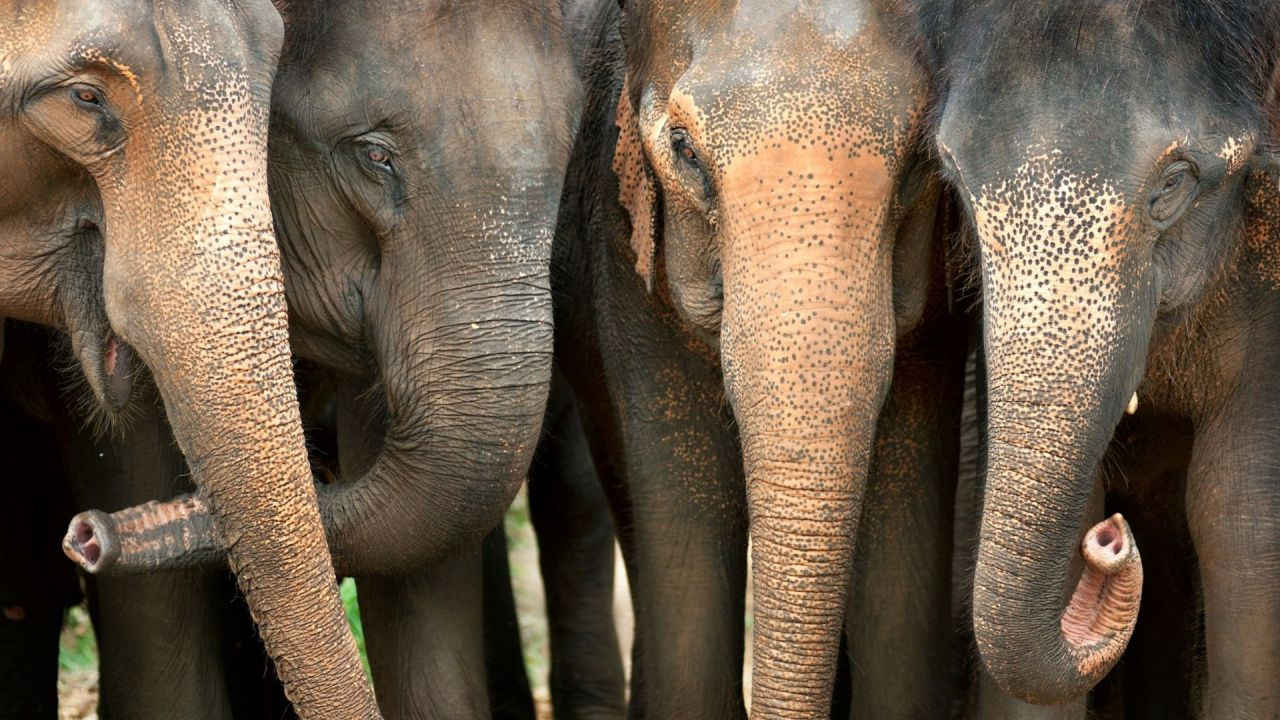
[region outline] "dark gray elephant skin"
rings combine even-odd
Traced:
[[[381,708],[390,717],[487,717],[480,608],[480,539],[498,523],[526,474],[536,446],[550,381],[552,338],[549,264],[558,200],[581,96],[557,2],[386,2],[355,3],[291,1],[285,9],[285,43],[274,94],[270,147],[271,196],[284,267],[294,351],[338,376],[341,481],[321,487],[318,495],[331,551],[339,572],[357,577],[370,659]],[[218,560],[222,554],[198,499],[178,500],[184,511],[167,515],[146,507],[149,534],[193,539],[173,546],[185,554],[119,557],[111,573]],[[97,533],[110,537],[114,521],[105,517]]]
[[[45,630],[24,645],[4,644],[0,659],[8,668],[0,695],[0,708],[14,718],[53,718],[57,708],[58,635],[67,598],[78,595],[77,569],[62,558],[57,543],[31,526],[64,525],[74,509],[89,507],[119,508],[190,489],[190,474],[172,438],[155,390],[148,380],[135,383],[132,402],[120,409],[128,418],[127,426],[104,432],[78,370],[67,372],[70,342],[43,328],[9,321],[7,350],[0,371],[6,393],[15,399],[5,408],[6,441],[19,443],[3,456],[20,459],[22,469],[8,474],[29,498],[7,505],[22,516],[5,521],[3,531],[28,533],[14,539],[16,548],[43,539],[43,551],[5,556],[27,564],[16,574],[0,574],[0,592],[18,592],[22,621],[4,625],[6,630],[38,625]],[[281,718],[288,707],[231,576],[223,570],[184,569],[133,577],[86,577],[85,586],[97,646],[99,699],[96,713],[103,718],[177,717],[213,720]],[[43,698],[38,706],[26,701],[34,695]]]

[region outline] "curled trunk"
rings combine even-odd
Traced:
[[[986,343],[989,382],[987,476],[974,585],[973,614],[975,636],[984,664],[997,684],[1017,698],[1042,705],[1065,702],[1086,693],[1110,670],[1125,649],[1137,618],[1142,572],[1138,550],[1124,518],[1115,515],[1085,533],[1091,523],[1085,514],[1103,456],[1141,375],[1143,339],[1151,336],[1151,318],[1132,309],[1155,305],[1137,301],[1141,294],[1132,283],[1110,304],[1085,295],[1086,287],[1048,279],[1045,286],[1026,284],[1044,314],[1028,314],[1023,300],[1013,304],[1001,289],[1004,276],[988,273]],[[1071,593],[1072,562],[1082,552],[1085,570]],[[1094,314],[1089,331],[1083,333],[1073,319]],[[1027,269],[1015,277],[1044,277],[1045,272]]]
[[[1110,434],[1098,433],[1091,446],[1082,452],[1068,441],[1063,448],[1043,449],[1023,436],[1035,421],[993,402],[990,412],[991,422],[987,484],[974,585],[973,612],[975,637],[983,660],[992,677],[1007,692],[1030,703],[1051,704],[1068,701],[1087,692],[1111,669],[1126,647],[1137,619],[1142,583],[1142,567],[1139,552],[1128,525],[1119,514],[1093,526],[1080,540],[1080,532],[1095,472]],[[1084,569],[1064,607],[1062,598],[1069,581],[1075,552],[1083,556]],[[1029,411],[1042,422],[1060,426],[1066,420],[1050,421],[1053,413],[1038,405]]]

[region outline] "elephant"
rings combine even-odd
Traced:
[[[989,680],[1013,698],[1035,704],[1072,703],[1083,718],[1082,695],[1109,672],[1124,652],[1152,589],[1143,569],[1154,546],[1177,546],[1159,535],[1170,514],[1183,515],[1198,562],[1206,667],[1202,713],[1209,718],[1273,717],[1280,713],[1280,584],[1274,572],[1280,553],[1280,483],[1272,466],[1274,408],[1277,292],[1274,159],[1266,151],[1276,139],[1275,79],[1280,55],[1280,8],[1269,2],[1129,2],[1049,0],[1017,5],[975,0],[934,4],[932,25],[945,94],[937,102],[935,142],[946,178],[963,198],[967,223],[973,228],[982,295],[987,458],[972,600],[974,637]],[[1138,518],[1104,514],[1107,490],[1124,490]]]
[[[137,3],[39,0],[0,9],[0,153],[8,167],[0,187],[1,315],[66,330],[100,409],[110,418],[127,400],[135,358],[152,370],[176,439],[215,513],[212,518],[269,651],[301,717],[378,717],[340,602],[308,468],[289,355],[285,291],[271,223],[265,160],[270,93],[282,37],[280,16],[266,0]],[[88,564],[114,551],[80,525],[66,550]]]
[[[528,471],[537,444],[551,379],[552,349],[551,242],[581,94],[557,0],[515,3],[386,1],[360,4],[316,0],[291,2],[284,9],[285,40],[273,96],[269,172],[294,351],[336,378],[340,481],[318,487],[321,522],[338,572],[356,576],[372,674],[382,711],[392,717],[430,713],[445,717],[487,716],[481,620],[481,540],[501,519]],[[197,495],[79,519],[123,551],[92,565],[90,571],[119,573],[222,561],[224,549],[211,529],[207,498]]]
[[[966,333],[963,313],[951,309],[946,258],[949,207],[933,177],[933,159],[925,144],[931,74],[917,50],[921,19],[896,2],[689,2],[609,0],[585,11],[587,104],[568,175],[553,259],[557,358],[583,405],[584,420],[627,563],[636,618],[630,717],[744,718],[741,639],[748,530],[755,572],[753,717],[829,717],[842,627],[850,636],[853,717],[944,717],[949,686],[951,530]]]

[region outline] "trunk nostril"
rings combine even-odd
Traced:
[[[1117,538],[1114,532],[1110,529],[1105,529],[1100,531],[1096,538],[1097,544],[1101,547],[1106,547],[1112,544]],[[1122,545],[1120,547],[1116,547],[1115,550],[1121,549]]]
[[[99,545],[96,541],[91,540],[82,546],[82,554],[86,562],[89,566],[93,566],[97,564],[101,556],[101,549]]]
[[[77,525],[75,531],[75,537],[77,542],[82,544],[87,543],[94,538],[94,532],[92,526],[88,523],[82,522]]]

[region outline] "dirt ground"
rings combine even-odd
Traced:
[[[552,716],[547,681],[549,668],[547,634],[543,589],[538,567],[537,545],[528,518],[527,502],[522,489],[507,517],[506,526],[509,540],[513,587],[515,592],[527,669],[537,705],[539,720],[549,720]],[[60,707],[58,720],[97,720],[98,679],[91,635],[83,609],[74,609],[63,634],[63,654],[59,678]],[[627,582],[620,553],[616,563],[614,611],[624,665],[629,673],[634,620],[632,614]],[[745,679],[748,699],[750,687],[750,619],[751,600],[748,596],[747,665]]]

